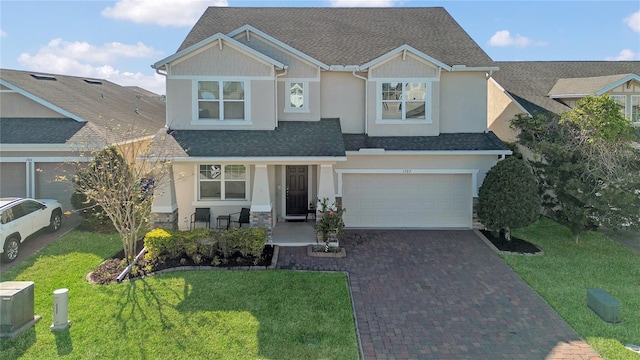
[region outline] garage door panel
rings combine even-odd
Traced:
[[[447,175],[421,174],[416,175],[394,174],[345,174],[343,178],[343,206],[347,210],[344,216],[346,227],[375,227],[390,228],[394,227],[425,228],[471,227],[471,176],[463,174]]]

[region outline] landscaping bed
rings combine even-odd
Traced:
[[[271,266],[274,255],[274,246],[264,244],[265,233],[264,229],[235,229],[224,231],[202,229],[187,231],[156,229],[146,234],[145,238],[136,244],[136,249],[146,248],[145,253],[138,260],[122,280],[130,280],[170,269],[185,268],[189,269],[200,268],[267,268]],[[115,282],[126,266],[124,250],[116,254],[102,263],[87,276],[88,281],[97,284],[107,284]]]
[[[512,236],[511,240],[507,240],[504,236],[496,236],[493,232],[486,230],[479,230],[500,252],[520,254],[525,254],[532,255],[541,254],[542,250],[537,246],[525,240]]]

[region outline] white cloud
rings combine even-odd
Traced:
[[[517,34],[514,36],[511,35],[510,31],[506,30],[502,30],[497,32],[489,39],[489,45],[492,46],[504,47],[509,46],[522,47],[520,48],[531,46],[533,45],[538,46],[543,46],[548,44],[542,41],[536,41],[530,38]]]
[[[400,0],[330,0],[331,6],[334,7],[392,7],[403,2]]]
[[[4,31],[5,30],[0,29],[0,37],[5,37],[9,35]]]
[[[632,30],[636,32],[640,32],[640,11],[639,11],[632,14],[628,17],[623,20],[625,24],[627,24]]]
[[[636,60],[640,60],[640,53],[636,53],[630,49],[624,49],[620,51],[620,53],[615,57],[609,57],[605,58],[605,60],[610,61],[623,61]]]
[[[59,39],[53,39],[34,55],[23,53],[18,57],[18,61],[25,69],[42,72],[67,75],[105,79],[124,86],[136,85],[160,94],[165,94],[164,77],[153,73],[146,75],[140,72],[131,72],[119,70],[108,64],[123,58],[146,58],[158,56],[162,53],[141,43],[131,45],[114,42],[105,44],[101,46],[95,46],[85,42],[70,42]]]
[[[102,12],[103,16],[116,19],[127,20],[137,23],[179,27],[188,26],[193,26],[199,18],[209,6],[228,6],[228,0],[209,0],[205,1],[201,0],[120,0],[112,7],[105,8]]]
[[[159,56],[163,53],[145,45],[141,42],[134,44],[125,44],[117,42],[106,43],[100,46],[92,45],[86,42],[70,42],[57,38],[52,40],[44,47],[39,50],[35,57],[41,57],[51,55],[94,63],[106,63],[111,62],[119,58],[151,58]],[[22,56],[27,54],[20,54]]]

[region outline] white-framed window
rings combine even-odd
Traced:
[[[309,112],[308,95],[308,82],[304,81],[294,80],[289,80],[285,82],[284,101],[284,112]]]
[[[198,200],[245,200],[247,197],[247,188],[248,184],[247,179],[247,169],[245,165],[229,164],[230,165],[214,164],[201,164],[198,168]]]
[[[422,121],[431,121],[430,115],[431,113],[431,83],[419,81],[381,81],[378,86],[379,92],[379,102],[378,107],[380,111],[379,119],[383,120]]]
[[[630,105],[630,119],[632,123],[636,125],[640,125],[640,95],[633,95],[631,96]]]
[[[626,117],[627,116],[626,97],[627,99],[626,95],[609,95],[611,99],[615,100],[615,101],[621,105],[621,110],[622,114]]]
[[[195,82],[196,90],[196,107],[198,120],[246,120],[246,109],[247,103],[245,100],[245,93],[246,85],[245,81],[217,80],[201,80]]]

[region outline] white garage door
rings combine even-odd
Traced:
[[[346,227],[377,228],[471,228],[472,213],[471,175],[463,174],[442,175],[438,174],[343,174],[343,206],[346,210],[344,217]]]

